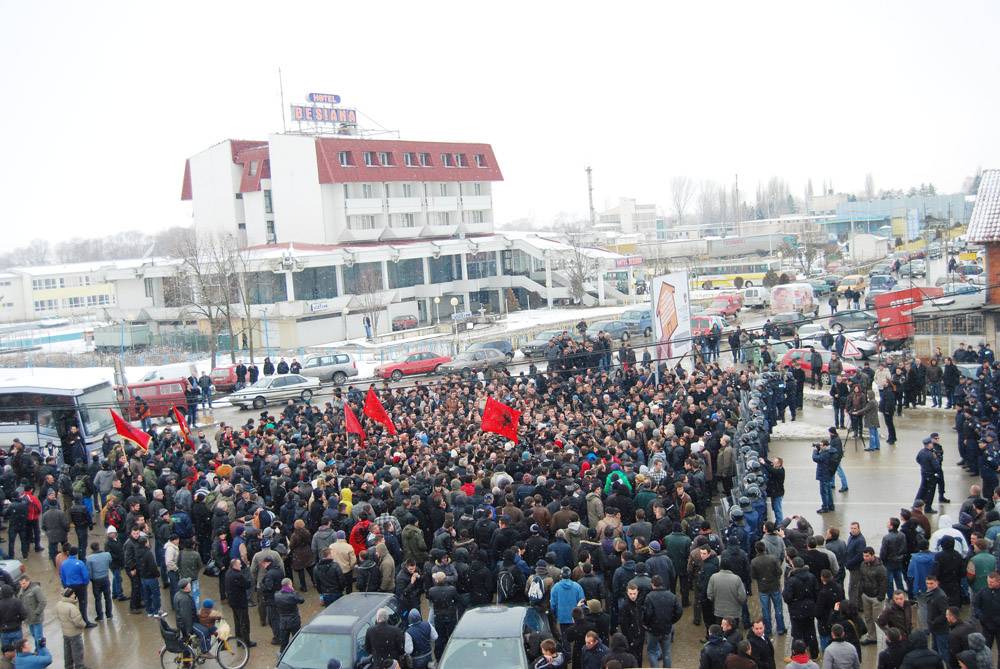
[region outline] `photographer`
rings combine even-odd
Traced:
[[[30,646],[28,638],[24,638],[13,643],[17,653],[16,654],[13,662],[14,669],[42,669],[52,664],[52,656],[46,645],[44,637],[38,641],[37,648],[33,654],[30,650]]]
[[[824,438],[821,442],[813,443],[813,450],[812,458],[816,465],[816,472],[815,477],[819,484],[821,503],[821,508],[816,511],[821,514],[829,512],[834,510],[833,498],[834,474],[836,470],[836,465],[831,470],[832,460],[832,454],[829,448],[829,442]]]

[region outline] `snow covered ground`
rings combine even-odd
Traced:
[[[779,423],[773,428],[771,439],[794,440],[818,440],[828,436],[827,429],[820,425],[809,424],[803,420],[799,420],[792,422],[786,417],[786,423]]]

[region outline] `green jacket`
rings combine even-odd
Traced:
[[[401,534],[403,554],[405,560],[411,559],[415,560],[418,565],[422,565],[428,558],[427,546],[422,533],[416,525],[410,524],[404,527]]]
[[[178,579],[187,578],[193,580],[198,580],[203,564],[200,555],[195,549],[183,549],[180,553],[177,561],[178,569]]]
[[[682,532],[672,532],[664,538],[664,550],[670,558],[678,575],[686,572],[688,559],[690,555],[692,543],[692,539]]]
[[[26,589],[19,590],[18,597],[27,612],[27,616],[25,620],[25,624],[41,624],[43,621],[43,616],[46,605],[46,598],[38,582],[32,581]]]
[[[608,474],[604,488],[604,492],[607,496],[609,494],[616,479],[620,480],[628,489],[630,493],[634,491],[631,483],[625,473],[620,470],[615,470]]]

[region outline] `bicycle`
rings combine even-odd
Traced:
[[[184,642],[178,630],[172,628],[161,617],[160,621],[161,633],[164,643],[158,653],[162,669],[189,669],[204,662],[213,657],[223,669],[242,669],[249,661],[249,650],[244,641],[231,635],[228,626],[224,621],[220,621],[217,632],[212,636],[208,652],[202,654],[200,640],[197,634],[193,634]]]

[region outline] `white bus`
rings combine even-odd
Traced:
[[[780,274],[781,262],[777,259],[752,257],[738,260],[716,260],[696,261],[689,269],[690,280],[692,289],[738,288],[759,286],[763,286],[763,278],[770,269]]]
[[[16,437],[30,449],[39,450],[50,442],[58,449],[73,425],[77,426],[84,439],[91,454],[100,450],[103,435],[116,433],[110,409],[118,410],[116,394],[106,371],[90,369],[59,369],[38,368],[29,370],[0,370],[0,446],[7,448]]]

